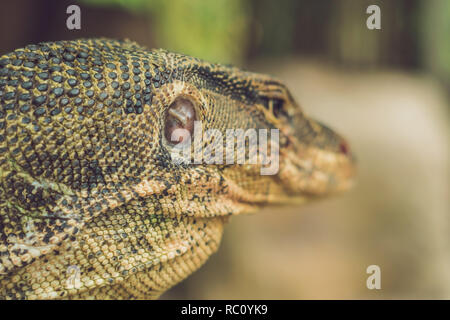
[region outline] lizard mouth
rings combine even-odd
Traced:
[[[294,129],[295,133],[292,138],[288,147],[280,150],[280,171],[278,176],[289,195],[311,197],[325,195],[332,193],[341,192],[350,188],[355,184],[356,166],[356,160],[346,140],[338,134],[326,126],[319,122],[311,119],[306,119],[307,123],[303,123],[302,129]]]
[[[280,172],[279,177],[289,194],[311,196],[320,196],[347,190],[353,186],[355,181],[356,169],[353,158],[315,148],[301,152],[302,157],[287,155],[283,164],[280,164]]]
[[[280,135],[287,139],[287,142],[281,142],[279,146],[279,171],[274,175],[261,175],[257,167],[246,167],[245,171],[228,168],[223,171],[224,176],[229,188],[229,192],[239,203],[272,205],[289,204],[300,204],[306,201],[330,194],[342,192],[352,187],[355,181],[356,169],[355,159],[347,142],[339,135],[324,125],[311,119],[307,119],[308,123],[303,122],[303,126],[300,130],[296,130],[291,127],[280,129]]]

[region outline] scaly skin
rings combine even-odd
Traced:
[[[282,83],[270,77],[241,71],[236,68],[212,64],[190,57],[161,50],[147,50],[132,42],[101,39],[89,39],[31,45],[0,57],[0,297],[13,299],[82,298],[155,298],[199,268],[218,247],[228,216],[253,211],[266,205],[300,201],[349,188],[354,172],[353,159],[344,140],[328,128],[306,117]],[[171,146],[164,137],[164,123],[168,106],[179,95],[195,101],[197,116],[206,128],[216,128],[225,134],[226,129],[279,129],[279,172],[275,175],[260,175],[260,165],[231,165],[175,164],[169,154]],[[79,283],[69,282],[71,266],[79,269]]]

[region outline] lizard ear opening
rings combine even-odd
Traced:
[[[165,137],[167,141],[173,144],[177,144],[182,143],[187,136],[174,134],[175,130],[179,129],[183,129],[186,134],[185,135],[189,133],[191,137],[194,129],[194,122],[196,119],[196,114],[194,104],[192,101],[185,97],[177,97],[171,104],[166,111],[164,127],[164,131]],[[180,133],[180,130],[176,131]]]

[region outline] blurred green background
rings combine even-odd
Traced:
[[[163,298],[251,299],[354,298],[450,298],[449,106],[450,72],[450,1],[444,0],[280,0],[84,0],[79,3],[82,13],[81,30],[67,30],[65,8],[77,1],[19,0],[2,2],[0,14],[0,55],[34,42],[91,37],[129,38],[149,47],[161,47],[216,62],[234,64],[252,71],[272,74],[285,82],[306,112],[336,129],[349,139],[359,160],[358,186],[349,193],[301,207],[267,209],[256,215],[235,217],[226,228],[222,246],[203,268],[165,294]],[[381,266],[382,290],[366,289],[366,267],[373,264]],[[368,30],[366,8],[375,3],[381,8],[381,30]]]
[[[443,0],[403,0],[391,1],[369,0],[283,0],[279,1],[265,0],[85,0],[78,1],[53,0],[16,0],[2,3],[0,26],[2,39],[0,51],[7,52],[32,42],[99,36],[119,38],[129,38],[149,47],[161,47],[174,51],[196,56],[213,62],[230,63],[245,66],[256,58],[271,56],[282,58],[293,55],[312,56],[343,66],[362,69],[386,67],[396,67],[429,71],[444,80],[448,86],[450,79],[450,2]],[[66,30],[65,23],[67,5],[78,3],[82,9],[82,30]],[[378,4],[382,13],[382,31],[370,31],[365,27],[366,9],[370,4]]]

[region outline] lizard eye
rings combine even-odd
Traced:
[[[184,141],[189,135],[192,136],[194,128],[194,123],[196,116],[194,105],[188,98],[184,97],[177,97],[171,104],[166,111],[164,132],[166,140],[173,144],[178,144]]]
[[[280,117],[288,118],[288,115],[284,108],[284,104],[285,104],[284,100],[280,99],[263,97],[261,100],[262,103],[265,108],[271,111],[276,118],[282,118]]]
[[[282,117],[287,118],[288,118],[288,115],[284,107],[285,102],[283,100],[279,99],[273,99],[272,106],[272,111],[275,117],[278,118]]]

